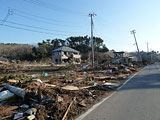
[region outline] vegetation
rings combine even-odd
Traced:
[[[31,77],[26,74],[22,74],[21,73],[17,74],[5,74],[2,78],[1,76],[0,81],[6,81],[10,79],[17,80],[22,80],[27,81],[31,80]]]
[[[19,60],[29,60],[31,59],[31,55],[32,49],[34,46],[26,44],[14,44],[10,43],[12,44],[0,44],[0,57],[4,57],[12,60],[14,59]]]
[[[42,43],[38,43],[38,47],[34,47],[32,50],[32,51],[31,55],[33,60],[35,59],[39,60],[43,58],[50,57],[51,57],[51,54],[52,50],[57,48],[61,46],[67,46],[77,50],[81,52],[82,56],[82,60],[83,58],[84,60],[88,58],[88,56],[86,58],[86,54],[87,54],[87,56],[91,50],[91,42],[89,37],[87,36],[80,36],[76,37],[70,37],[65,40],[60,39],[56,39],[50,40],[52,39],[47,39],[45,42],[44,39]],[[96,52],[105,52],[109,51],[108,49],[103,42],[104,42],[101,38],[97,37],[94,37],[95,49]]]
[[[69,37],[65,40],[60,39],[56,39],[50,40],[52,39],[43,40],[42,42],[38,43],[38,47],[32,46],[34,45],[22,44],[0,44],[0,56],[3,57],[7,58],[11,60],[26,60],[30,61],[37,60],[41,60],[47,58],[51,58],[52,52],[52,50],[62,46],[67,46],[77,50],[81,52],[82,56],[83,61],[84,60],[89,59],[87,58],[91,56],[89,56],[91,51],[91,42],[89,37],[87,36],[80,36],[76,37]],[[95,49],[96,52],[107,52],[108,50],[108,49],[103,42],[104,42],[101,38],[97,37],[94,37]]]

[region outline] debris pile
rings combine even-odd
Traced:
[[[81,114],[91,107],[92,105],[101,100],[104,95],[109,94],[123,83],[125,78],[126,78],[138,69],[137,65],[133,67],[129,66],[110,66],[103,70],[92,71],[88,70],[80,70],[50,73],[45,74],[43,73],[39,78],[35,78],[36,75],[28,75],[27,80],[25,80],[22,78],[16,79],[18,78],[13,79],[7,78],[9,79],[4,79],[4,75],[0,80],[0,120],[64,120],[68,119],[72,120],[77,116]]]

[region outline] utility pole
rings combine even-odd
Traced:
[[[151,62],[151,59],[149,53],[149,49],[148,42],[146,43],[147,45],[147,60]]]
[[[150,49],[150,54],[151,64],[152,62],[153,57],[152,54],[152,49]]]
[[[8,9],[8,12],[4,19],[0,22],[0,25],[3,25],[7,20],[9,16],[13,15],[13,11],[10,9]]]
[[[149,48],[148,43],[146,43],[147,45],[147,53],[149,53]]]
[[[139,56],[140,61],[142,62],[142,58],[140,54],[138,45],[135,34],[136,32],[136,30],[132,30],[131,33],[132,34],[133,34],[135,41],[135,43],[137,47],[137,49]]]
[[[93,33],[93,25],[94,25],[93,21],[93,17],[97,15],[95,13],[91,13],[90,12],[89,17],[91,17],[91,34],[92,48],[92,67],[94,70],[94,46]]]

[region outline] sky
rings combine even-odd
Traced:
[[[117,51],[126,51],[131,52],[136,50],[135,42],[133,36],[130,32],[132,30],[136,30],[136,36],[140,51],[147,51],[147,42],[150,50],[160,51],[159,43],[160,35],[160,0],[0,0],[0,43],[17,43],[34,44],[42,41],[42,40],[59,38],[64,39],[71,36],[83,36],[87,35],[90,36],[90,17],[87,15],[94,12],[97,15],[93,18],[94,24],[94,29],[93,34],[97,37],[101,37],[106,45],[110,50],[113,49]]]

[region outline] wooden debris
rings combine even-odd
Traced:
[[[45,86],[48,87],[56,87],[56,85],[45,83]]]
[[[84,107],[88,106],[86,104],[86,100],[82,100],[79,104],[80,106]]]
[[[20,81],[16,80],[10,79],[6,81],[9,81],[7,82],[14,83],[18,83]]]
[[[86,76],[84,75],[80,75],[75,79],[79,81],[80,80],[84,80]]]
[[[1,114],[7,113],[7,112],[15,110],[19,108],[18,106],[11,106],[9,107],[3,111],[1,111]]]
[[[85,89],[94,87],[96,86],[83,86],[85,87],[80,87],[80,89]]]
[[[102,80],[109,79],[111,77],[109,76],[100,76],[98,77],[94,77],[94,80]]]
[[[76,99],[77,98],[73,98],[73,99],[70,104],[64,116],[63,116],[62,120],[66,120],[65,119],[73,103]]]
[[[68,85],[61,88],[64,90],[70,90],[73,91],[78,90],[80,89],[76,86],[70,86]]]
[[[57,96],[57,101],[59,102],[63,102],[63,98],[61,96]]]
[[[125,79],[126,77],[126,75],[124,74],[120,74],[122,75],[118,75],[117,78],[120,79]]]

